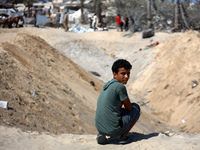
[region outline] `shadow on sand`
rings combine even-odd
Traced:
[[[142,141],[140,140],[148,139],[153,137],[158,136],[159,133],[156,133],[144,134],[133,132],[128,134],[129,142],[126,144],[129,144],[133,142]],[[108,138],[107,142],[109,143],[107,144],[119,144],[119,137],[110,137],[112,138]]]

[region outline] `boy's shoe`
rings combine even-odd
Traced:
[[[119,144],[123,144],[122,145],[131,143],[131,140],[128,136],[125,140],[121,140],[120,139]]]
[[[107,144],[107,137],[106,139],[105,135],[103,135],[99,133],[100,134],[98,134],[96,139],[98,144],[103,144],[101,145],[106,144]]]

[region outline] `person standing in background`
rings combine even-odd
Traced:
[[[51,13],[51,5],[48,10],[48,13],[50,19]]]
[[[68,15],[69,14],[65,13],[63,25],[64,25],[65,31],[68,31]]]
[[[37,10],[35,10],[35,12],[33,16],[34,18],[34,27],[38,26],[36,25],[37,21]]]
[[[58,10],[57,14],[56,12],[55,21],[55,28],[59,28],[60,18],[61,14],[60,16],[60,10]]]
[[[128,19],[127,14],[125,14],[125,26],[124,27],[125,31],[128,31],[129,27],[129,17]]]
[[[96,30],[97,29],[96,24],[97,26],[97,19],[96,12],[93,17],[93,29]]]
[[[92,17],[89,17],[90,28],[92,28],[92,25],[93,21]]]
[[[123,24],[124,24],[122,20],[121,22],[120,14],[118,14],[116,18],[116,27],[118,32],[120,28],[121,30],[122,32],[123,30]]]

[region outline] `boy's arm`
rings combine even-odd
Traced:
[[[129,99],[130,98],[126,98],[126,99],[122,101],[126,110],[130,111],[132,109],[132,105]]]

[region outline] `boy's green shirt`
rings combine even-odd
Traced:
[[[104,85],[102,90],[99,96],[97,103],[96,115],[95,120],[95,125],[98,131],[104,133],[108,135],[117,134],[121,127],[120,126],[119,121],[121,118],[121,113],[122,101],[129,97],[128,96],[126,88],[123,84],[114,79],[112,79]]]

